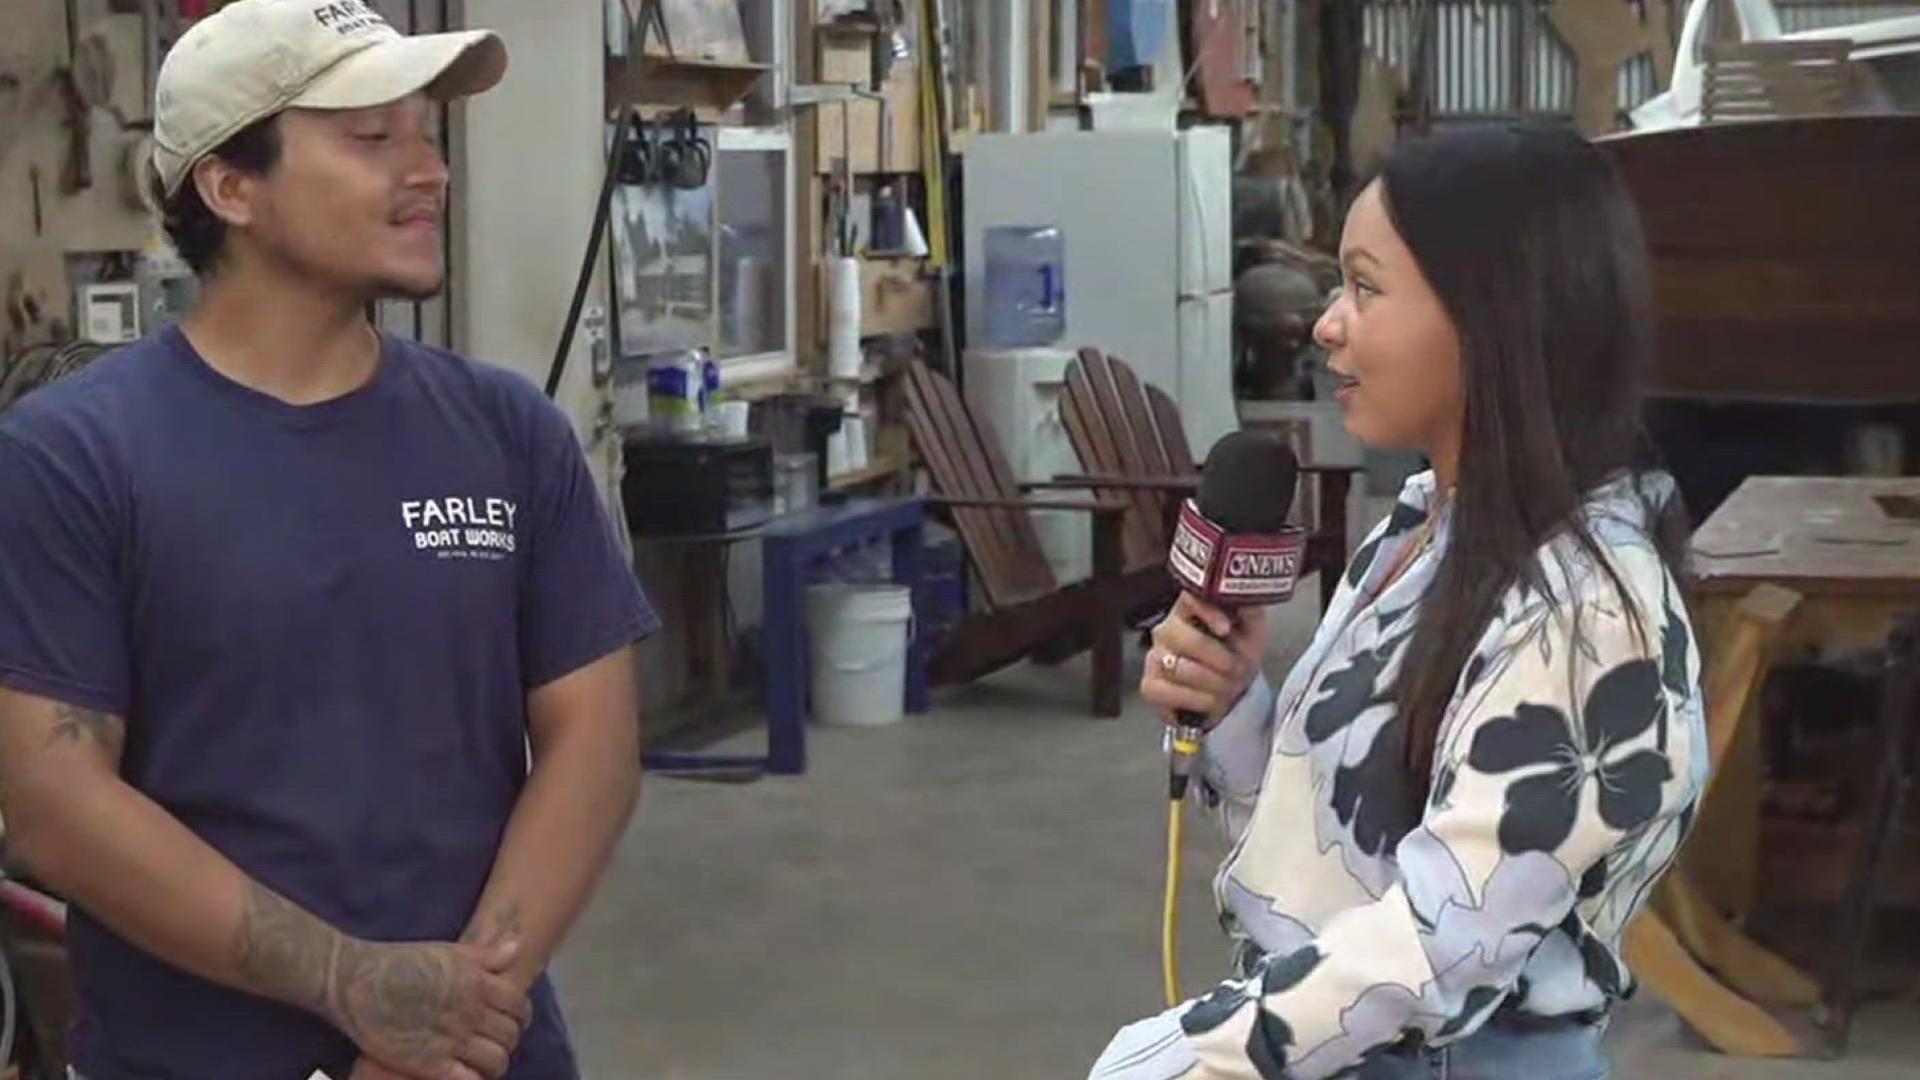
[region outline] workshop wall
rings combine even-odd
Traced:
[[[137,253],[155,243],[159,235],[139,192],[135,163],[145,160],[144,133],[127,126],[150,118],[149,75],[153,62],[140,13],[117,13],[109,0],[5,0],[5,32],[0,34],[0,355],[8,355],[27,344],[72,334],[74,281],[69,280],[70,255],[81,272],[91,273],[97,262],[84,256]],[[92,129],[84,144],[91,186],[76,189],[65,71],[73,38],[83,43],[97,35],[111,92],[101,106],[86,111]],[[77,34],[68,33],[69,7]]]
[[[544,384],[589,234],[604,165],[605,25],[603,7],[594,3],[534,4],[519,0],[465,0],[464,26],[494,30],[506,42],[511,62],[500,86],[454,109],[453,292],[455,346],[475,359],[504,365]],[[574,423],[609,506],[618,514],[619,434],[606,423],[605,391],[594,383],[591,335],[577,334],[558,399]],[[679,691],[683,647],[668,582],[671,567],[643,559],[639,569],[667,627],[642,650],[642,696],[649,707],[672,700]],[[605,308],[606,294],[603,254],[587,302]]]

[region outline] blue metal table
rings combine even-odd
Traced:
[[[798,775],[805,772],[808,677],[805,592],[813,569],[834,553],[853,546],[883,541],[890,544],[892,580],[913,590],[919,582],[924,531],[924,502],[917,498],[859,498],[780,517],[762,527],[713,538],[680,538],[721,542],[761,540],[764,614],[762,635],[766,661],[765,708],[768,730],[768,753],[764,756],[646,753],[646,768],[667,772],[756,769],[775,775]],[[925,713],[928,706],[925,651],[920,635],[915,633],[909,644],[904,707],[909,714]]]

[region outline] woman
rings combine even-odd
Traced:
[[[1595,1080],[1609,1072],[1601,1040],[1609,1009],[1632,985],[1618,950],[1622,933],[1677,850],[1704,782],[1707,760],[1697,652],[1675,576],[1684,528],[1670,480],[1645,466],[1636,387],[1651,350],[1645,246],[1631,201],[1602,155],[1570,131],[1500,126],[1403,144],[1352,204],[1341,241],[1342,291],[1314,329],[1335,374],[1348,428],[1369,446],[1418,449],[1430,462],[1358,551],[1313,641],[1277,694],[1256,674],[1267,622],[1258,612],[1230,618],[1188,598],[1155,631],[1141,692],[1154,706],[1220,715],[1206,742],[1204,787],[1237,841],[1215,884],[1223,922],[1239,945],[1240,976],[1199,999],[1123,1030],[1092,1071],[1101,1080],[1184,1078]]]

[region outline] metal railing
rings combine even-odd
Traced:
[[[1363,48],[1403,72],[1423,72],[1425,113],[1434,126],[1523,118],[1571,118],[1575,78],[1574,55],[1549,24],[1544,12],[1550,0],[1357,0],[1363,8]],[[1775,0],[1783,29],[1789,32],[1879,19],[1920,12],[1920,0],[1867,3],[1832,0]],[[1617,90],[1618,108],[1628,111],[1666,88],[1656,85],[1651,57],[1642,55],[1622,67]],[[1671,7],[1676,33],[1689,0],[1675,0]],[[1644,16],[1641,0],[1620,0]],[[1416,54],[1424,44],[1427,54],[1423,65]]]

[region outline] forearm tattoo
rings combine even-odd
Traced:
[[[106,713],[81,708],[64,703],[55,703],[55,720],[47,745],[93,743],[117,758],[124,744],[125,724],[119,717]]]
[[[380,1047],[389,1055],[403,1060],[432,1049],[442,1019],[452,1009],[458,975],[447,952],[434,949],[346,941],[334,974],[334,1006],[327,1015],[362,1047]]]
[[[237,969],[248,987],[259,993],[321,1014],[333,1013],[333,969],[341,951],[344,935],[257,882],[249,882],[247,902],[236,938]]]
[[[245,984],[256,992],[292,1004],[325,1017],[364,1048],[378,1046],[389,1056],[400,1058],[430,1050],[456,994],[459,975],[448,952],[430,945],[369,943],[349,937],[260,884],[250,882],[248,900],[236,942],[237,965]]]

